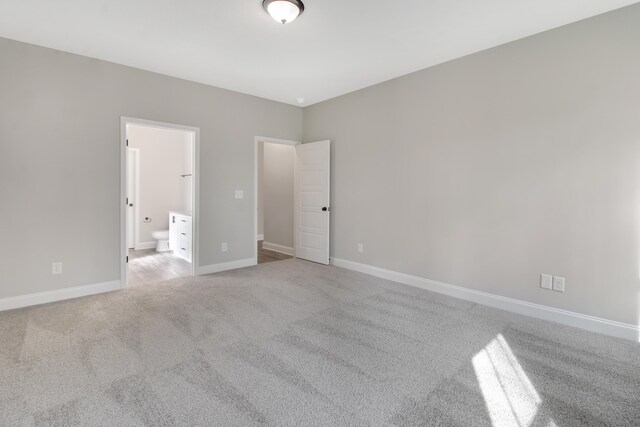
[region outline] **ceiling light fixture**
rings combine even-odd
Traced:
[[[304,10],[304,4],[299,0],[263,0],[263,7],[273,19],[284,24],[294,21]]]

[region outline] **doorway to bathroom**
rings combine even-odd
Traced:
[[[121,188],[122,198],[121,219],[122,223],[121,234],[123,259],[121,273],[123,286],[141,286],[194,275],[197,270],[197,206],[199,129],[167,123],[123,117],[121,121],[122,146],[121,161]]]

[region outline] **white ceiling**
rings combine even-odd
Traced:
[[[306,99],[301,105],[308,105],[456,58],[634,3],[639,0],[303,0],[307,9],[295,22],[285,25],[279,24],[263,11],[260,0],[1,0],[0,5],[0,36],[144,69],[296,105],[298,96]]]

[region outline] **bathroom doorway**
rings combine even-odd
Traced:
[[[121,188],[122,198],[121,221],[121,235],[123,259],[121,270],[122,286],[139,286],[194,275],[197,270],[198,260],[197,230],[199,129],[166,123],[123,117],[121,121],[122,146],[121,161]]]

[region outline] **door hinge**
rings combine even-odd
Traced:
[[[126,263],[130,262],[129,261],[129,256],[126,256]]]
[[[127,206],[129,204],[129,200],[127,196],[126,201]]]
[[[129,142],[127,138],[126,140],[126,146],[128,147],[129,146]]]

